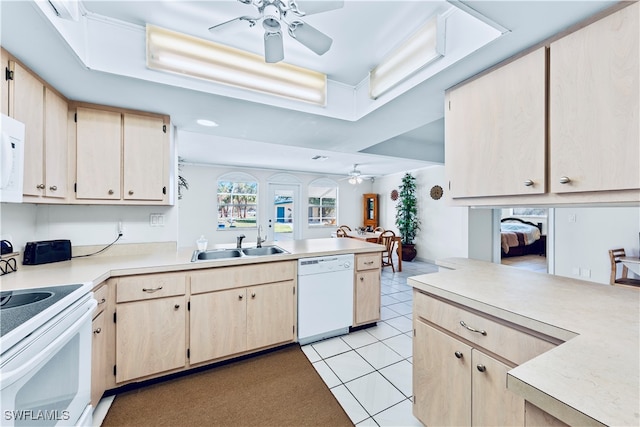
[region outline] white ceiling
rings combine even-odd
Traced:
[[[454,1],[383,1],[347,0],[343,8],[307,17],[303,20],[333,38],[333,46],[324,56],[318,56],[285,35],[285,62],[327,73],[329,84],[327,107],[317,107],[148,70],[144,64],[144,24],[148,23],[213,40],[208,27],[242,15],[253,15],[253,7],[234,0],[204,1],[151,0],[147,1],[107,1],[85,0],[80,8],[85,12],[79,23],[64,21],[54,16],[46,2],[2,0],[1,5],[1,45],[70,99],[169,114],[176,129],[179,156],[188,162],[205,163],[346,175],[355,162],[363,174],[378,176],[442,163],[444,159],[443,98],[445,89],[522,50],[537,43],[615,3],[611,1]],[[389,94],[374,101],[366,96],[369,70],[434,13],[446,13],[454,17],[447,21],[447,55],[430,69],[422,70]],[[215,41],[262,54],[262,30],[257,27]],[[493,30],[460,10],[469,6],[483,18],[508,31],[491,42]],[[205,129],[194,122],[200,118],[214,120],[221,126]],[[327,155],[326,161],[311,161],[313,155]],[[302,11],[305,0],[298,0]]]

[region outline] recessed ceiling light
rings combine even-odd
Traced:
[[[210,120],[204,119],[198,119],[197,122],[200,125],[210,127],[216,127],[219,125],[215,122]]]
[[[317,155],[312,157],[312,160],[316,160],[323,161],[328,159],[328,157],[327,156]]]

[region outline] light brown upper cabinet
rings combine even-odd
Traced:
[[[45,187],[43,175],[44,148],[44,84],[20,64],[10,60],[9,65],[12,77],[9,83],[9,115],[15,119],[25,124],[24,170],[23,193],[30,196],[41,196]]]
[[[448,90],[445,96],[445,146],[446,168],[452,205],[498,206],[503,205],[557,205],[577,203],[637,204],[640,200],[640,65],[640,36],[638,30],[640,15],[640,3],[621,3],[588,22],[543,42],[538,46]]]
[[[65,199],[68,195],[68,104],[66,100],[51,89],[45,86],[44,115],[45,122],[44,147],[44,160],[40,167],[40,176],[45,176],[43,181],[44,186],[42,196],[49,198],[58,198]],[[34,175],[39,172],[34,164]]]
[[[550,177],[550,191],[555,193],[640,189],[640,114],[639,110],[640,40],[639,26],[640,4],[636,3],[625,8],[552,43],[550,49]]]
[[[10,73],[9,64],[9,56],[8,52],[3,49],[0,49],[0,62],[2,65],[1,71],[2,75],[0,79],[0,100],[1,104],[0,111],[2,114],[9,115],[9,83],[8,74]]]
[[[139,114],[113,109],[101,109],[97,107],[77,106],[76,122],[76,199],[87,201],[103,201],[110,203],[116,202],[126,204],[168,204],[169,168],[169,137],[167,131],[167,120],[166,116]]]
[[[545,135],[546,49],[543,47],[447,93],[445,101],[446,166],[450,185],[450,193],[453,198],[465,197],[539,194],[545,192]]]

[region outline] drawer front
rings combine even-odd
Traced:
[[[415,317],[421,318],[500,356],[517,365],[521,364],[555,347],[555,344],[506,325],[479,315],[429,296],[414,289],[414,304],[413,311]]]
[[[131,301],[152,299],[170,296],[184,295],[186,288],[186,274],[182,273],[168,274],[153,274],[136,276],[124,277],[118,279],[116,291],[116,297],[117,303]]]
[[[108,285],[104,284],[94,291],[94,297],[97,301],[97,305],[95,309],[93,314],[94,318],[102,312],[105,308],[107,304],[108,292]]]
[[[373,269],[379,269],[381,266],[381,253],[377,253],[372,254],[360,255],[356,255],[356,269],[359,271]]]
[[[195,294],[239,287],[293,280],[296,278],[296,261],[286,261],[284,262],[276,262],[227,267],[221,267],[198,271],[194,271],[190,273],[191,283],[191,294]]]

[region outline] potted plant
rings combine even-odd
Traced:
[[[412,261],[416,255],[414,240],[420,226],[420,222],[418,217],[416,191],[415,177],[408,172],[403,176],[398,197],[398,202],[396,206],[396,224],[401,238],[402,248],[402,261]]]

